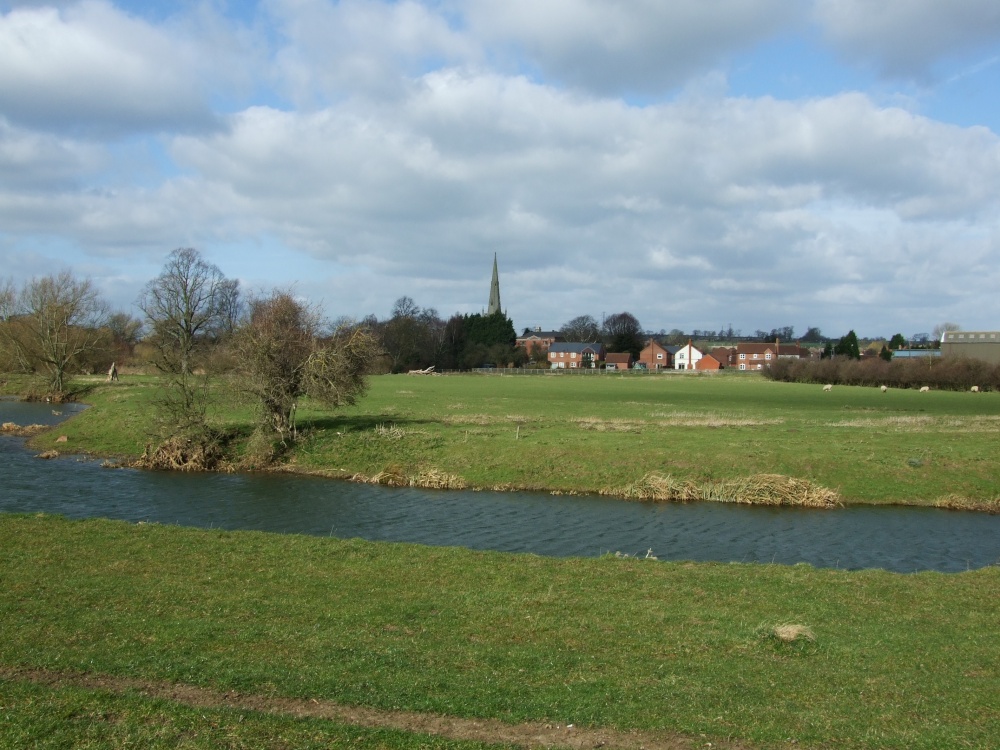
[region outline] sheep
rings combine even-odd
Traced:
[[[824,385],[822,391],[827,392],[832,391],[832,384],[828,384]]]
[[[882,393],[886,393],[888,389],[888,388],[886,385],[882,385],[881,384],[880,389]]]
[[[927,386],[924,386],[919,389],[920,390],[918,391],[922,393],[931,391],[929,390],[931,389]]]
[[[979,387],[975,385],[971,387],[970,392],[975,393],[979,393]]]

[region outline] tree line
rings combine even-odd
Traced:
[[[78,280],[69,271],[26,281],[19,289],[9,280],[0,283],[0,370],[34,375],[38,394],[57,399],[71,398],[69,376],[78,373],[93,373],[134,360],[162,374],[157,404],[160,443],[144,457],[149,465],[209,466],[219,456],[226,437],[206,419],[212,393],[209,376],[225,374],[238,393],[254,406],[256,454],[249,459],[266,462],[297,437],[295,418],[298,401],[305,396],[332,407],[352,403],[365,390],[367,376],[382,347],[369,327],[348,321],[330,324],[318,309],[283,289],[250,295],[192,248],[179,248],[169,255],[160,274],[145,286],[135,304],[143,318],[112,311],[89,280]]]

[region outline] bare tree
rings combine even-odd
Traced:
[[[565,323],[560,330],[561,334],[566,341],[582,343],[594,343],[601,340],[601,332],[600,327],[595,319],[589,315],[580,315]]]
[[[6,320],[0,331],[7,345],[27,368],[47,373],[49,388],[57,395],[66,393],[66,377],[76,369],[82,360],[107,344],[107,333],[104,328],[108,315],[108,307],[90,280],[76,280],[68,270],[57,274],[27,281],[16,296],[11,296],[13,287],[8,284],[3,292]]]
[[[226,279],[218,267],[205,261],[195,248],[180,248],[170,253],[160,275],[148,283],[137,302],[138,306],[146,316],[152,331],[152,337],[160,356],[155,363],[160,369],[186,378],[193,369],[193,357],[200,348],[224,333],[238,307],[238,282]]]
[[[935,326],[932,332],[932,337],[934,341],[939,342],[941,341],[943,335],[948,332],[952,332],[961,330],[961,326],[951,322],[943,322]]]
[[[14,309],[14,305],[17,298],[17,291],[12,279],[8,277],[0,281],[0,322],[5,322],[12,316]]]

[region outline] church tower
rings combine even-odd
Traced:
[[[487,315],[492,315],[501,312],[501,308],[499,284],[498,273],[497,258],[495,253],[494,260],[492,277]]]

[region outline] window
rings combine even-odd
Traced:
[[[742,370],[746,370],[746,364],[740,364],[739,369]],[[741,357],[743,356],[745,355],[741,355]]]
[[[741,360],[745,360],[746,358],[746,354],[744,353],[740,353],[739,357]]]
[[[772,358],[772,354],[770,353],[766,353],[765,355],[765,359],[767,360],[771,360]]]
[[[756,353],[753,354],[753,359],[758,359],[759,355]]]
[[[656,357],[658,360],[662,360],[663,359],[663,355],[662,353],[658,353],[656,356]]]
[[[574,352],[570,354],[572,360],[576,358],[576,353]]]
[[[564,358],[565,357],[565,353],[564,352],[560,352],[559,355],[560,358]]]

